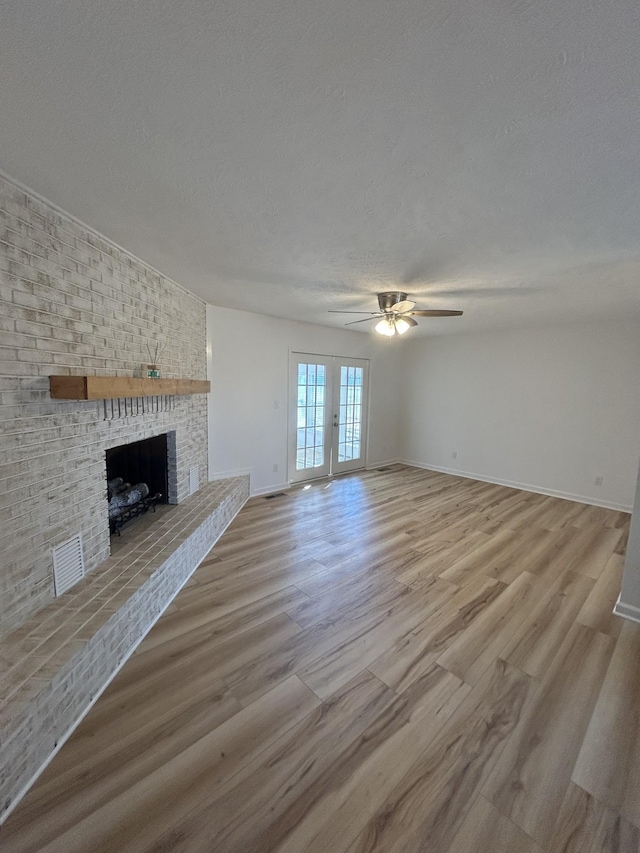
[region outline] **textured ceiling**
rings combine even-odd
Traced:
[[[0,167],[214,304],[336,326],[349,319],[327,314],[329,308],[375,310],[376,291],[406,289],[421,307],[463,308],[464,318],[422,321],[413,334],[640,314],[640,7],[636,0],[477,0],[268,0],[109,0],[4,0],[0,6]]]

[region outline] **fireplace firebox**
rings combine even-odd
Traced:
[[[159,503],[168,504],[168,490],[167,435],[164,434],[106,450],[106,461],[110,531],[119,535],[121,527],[126,523]]]

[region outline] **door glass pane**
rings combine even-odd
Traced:
[[[339,435],[338,440],[338,463],[359,459],[361,455],[361,431],[363,368],[348,366],[341,366],[340,373]]]
[[[298,365],[298,372],[296,458],[296,469],[301,470],[323,466],[325,458],[324,435],[324,412],[326,375],[325,366],[308,363]]]

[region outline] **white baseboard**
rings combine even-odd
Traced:
[[[259,489],[251,489],[250,494],[251,497],[256,497],[270,494],[278,492],[282,492],[291,489],[291,484],[287,482],[279,484],[275,484]]]
[[[394,459],[379,461],[373,463],[367,464],[365,470],[375,470],[379,468],[390,466],[398,464],[404,464],[401,459]]]
[[[637,623],[640,623],[640,608],[632,605],[623,603],[619,596],[613,609],[613,613],[618,616]]]
[[[501,485],[526,491],[560,498],[590,505],[631,513],[632,506],[597,499],[591,496],[579,495],[510,480],[490,477],[485,475],[429,464],[406,460],[397,460],[403,464],[437,472],[494,484]]]

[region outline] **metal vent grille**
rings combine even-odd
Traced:
[[[199,471],[198,467],[193,467],[189,469],[189,493],[192,494],[199,489]]]
[[[57,597],[69,589],[85,575],[81,535],[78,534],[72,538],[52,549],[53,559],[54,589]]]

